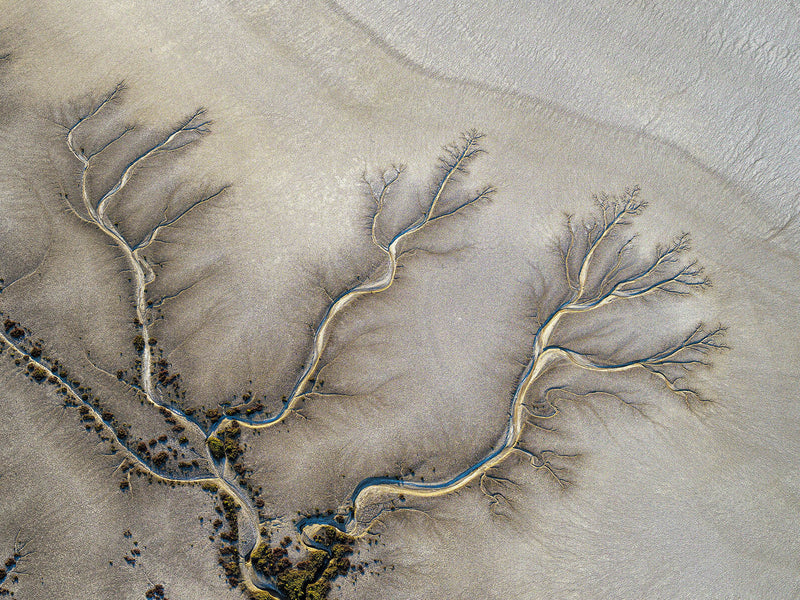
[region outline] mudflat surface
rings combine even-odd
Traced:
[[[797,316],[799,312],[797,208],[796,29],[792,5],[768,15],[727,2],[684,9],[637,3],[562,7],[434,4],[423,10],[398,3],[204,3],[189,7],[140,2],[5,4],[0,44],[0,399],[0,508],[0,589],[20,598],[639,598],[795,597],[799,592],[800,510]]]

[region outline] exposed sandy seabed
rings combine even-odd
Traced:
[[[537,397],[556,385],[610,388],[636,407],[605,396],[557,401],[558,415],[526,427],[519,444],[571,456],[553,464],[566,486],[520,454],[453,493],[426,498],[409,494],[408,509],[385,514],[356,545],[352,561],[366,567],[334,580],[331,598],[648,598],[795,597],[800,593],[800,501],[797,319],[800,312],[797,215],[796,32],[789,17],[753,15],[751,42],[737,43],[747,28],[734,5],[688,11],[633,5],[608,6],[605,37],[572,6],[563,13],[497,7],[504,20],[482,19],[478,8],[407,15],[401,5],[367,11],[365,3],[213,3],[167,6],[154,2],[6,3],[0,39],[0,182],[0,309],[104,401],[135,442],[167,436],[153,448],[176,448],[165,468],[197,478],[235,477],[210,459],[202,432],[189,423],[184,434],[115,373],[134,374],[137,298],[132,253],[68,210],[65,192],[80,210],[81,159],[129,123],[138,127],[95,161],[87,193],[101,195],[125,169],[127,148],[148,148],[201,106],[214,123],[187,148],[144,163],[110,204],[108,226],[140,240],[159,219],[170,191],[176,206],[230,186],[159,234],[163,241],[141,251],[154,269],[148,335],[182,380],[181,408],[200,415],[251,392],[274,415],[306,367],[314,329],[335,294],[378,274],[387,257],[370,240],[372,202],[362,173],[374,183],[401,162],[406,168],[388,195],[381,233],[391,236],[416,218],[435,191],[441,147],[476,127],[484,150],[445,200],[452,202],[490,183],[494,196],[416,233],[391,288],[353,302],[332,323],[330,342],[321,354],[321,387],[276,426],[242,430],[243,463],[280,535],[293,530],[291,519],[343,506],[362,479],[385,475],[444,482],[502,446],[516,383],[534,349],[536,308],[553,308],[568,289],[554,243],[565,238],[564,212],[589,217],[595,192],[619,193],[637,183],[648,208],[631,219],[641,257],[686,230],[693,240],[686,260],[698,260],[714,285],[690,297],[658,296],[638,304],[619,301],[597,317],[568,316],[551,343],[620,363],[672,344],[700,321],[727,326],[725,346],[687,380],[709,402],[684,403],[653,373],[593,372],[581,381],[574,366],[545,373],[529,394]],[[95,431],[47,385],[35,383],[7,348],[1,357],[0,559],[26,541],[20,566],[1,583],[19,598],[140,598],[158,582],[171,598],[237,598],[217,563],[215,498],[197,486],[173,486],[130,475]],[[69,145],[66,130],[123,80],[127,89]],[[705,66],[698,82],[681,88],[693,63]],[[718,39],[719,53],[693,39]],[[242,516],[243,546],[254,541]],[[516,39],[522,49],[516,62],[508,59]]]

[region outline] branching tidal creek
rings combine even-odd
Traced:
[[[413,507],[413,498],[444,496],[472,485],[487,497],[493,509],[507,501],[495,470],[512,456],[521,457],[565,487],[569,482],[559,461],[570,457],[545,448],[533,448],[522,440],[527,427],[540,424],[557,416],[559,398],[604,398],[636,408],[636,403],[609,389],[572,390],[558,384],[541,390],[543,375],[558,369],[576,369],[588,373],[617,374],[639,372],[687,403],[704,400],[697,391],[685,383],[685,375],[694,368],[708,366],[708,354],[725,348],[723,327],[699,323],[687,332],[677,332],[657,350],[621,362],[558,344],[556,333],[568,325],[571,317],[588,317],[615,303],[634,303],[653,296],[684,296],[708,287],[710,282],[696,262],[686,259],[690,237],[683,233],[643,258],[636,248],[636,236],[629,233],[634,219],[647,207],[638,188],[627,189],[621,196],[597,196],[594,211],[585,219],[567,218],[559,250],[567,292],[561,300],[536,317],[535,335],[509,404],[507,424],[493,450],[457,473],[432,482],[406,477],[365,477],[339,507],[324,515],[307,516],[296,522],[296,532],[306,557],[295,564],[288,556],[287,543],[275,544],[269,538],[269,523],[262,520],[251,493],[230,474],[242,450],[237,441],[241,429],[268,429],[286,420],[304,399],[324,395],[314,390],[323,355],[339,315],[365,296],[383,293],[395,283],[400,257],[416,234],[462,212],[482,207],[497,193],[490,185],[464,196],[453,192],[467,174],[467,166],[483,153],[481,133],[469,131],[443,152],[436,180],[417,219],[389,236],[383,231],[381,215],[405,169],[397,165],[371,179],[363,176],[373,204],[370,239],[383,257],[382,267],[371,277],[333,297],[313,330],[312,344],[299,377],[275,415],[221,413],[205,423],[164,396],[156,376],[158,366],[151,339],[154,303],[148,299],[148,287],[157,277],[146,255],[164,230],[178,225],[188,213],[225,198],[229,185],[213,188],[174,208],[166,201],[160,218],[140,239],[130,240],[109,216],[109,209],[131,185],[142,166],[197,142],[211,131],[204,109],[198,109],[153,143],[132,154],[122,170],[101,193],[93,193],[101,158],[111,151],[123,151],[136,126],[124,126],[97,147],[87,149],[78,142],[84,129],[114,110],[124,91],[120,84],[76,120],[64,125],[64,142],[78,169],[80,201],[63,200],[70,215],[103,234],[119,251],[129,266],[138,334],[135,344],[140,357],[139,380],[126,383],[137,395],[172,421],[205,441],[206,473],[179,476],[147,459],[120,431],[118,423],[102,410],[52,362],[33,350],[16,322],[7,320],[0,342],[35,381],[49,383],[103,431],[123,455],[122,472],[136,472],[170,485],[200,485],[218,495],[234,544],[223,547],[225,573],[231,583],[241,585],[254,598],[325,598],[333,579],[348,572],[351,549],[388,512]]]

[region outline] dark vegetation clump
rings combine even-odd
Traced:
[[[235,462],[243,452],[243,448],[239,444],[239,439],[241,434],[241,430],[237,422],[233,422],[231,426],[220,432],[218,437],[214,436],[210,436],[207,441],[211,455],[214,459],[218,461],[225,457],[231,462]]]
[[[165,594],[164,586],[160,584],[157,584],[145,593],[145,598],[148,600],[170,600]]]
[[[325,569],[325,564],[329,555],[323,550],[310,550],[305,560],[298,562],[296,566],[285,571],[277,576],[277,587],[290,600],[306,600],[310,596],[305,592],[311,587],[320,582],[315,580],[318,572]],[[327,597],[327,592],[322,596],[317,596],[323,598]]]
[[[264,405],[260,402],[257,402],[245,409],[245,412],[248,416],[258,412],[260,412],[264,409]]]
[[[242,454],[243,450],[239,444],[239,440],[241,432],[238,422],[234,422],[228,428],[221,432],[220,436],[224,446],[224,451],[227,458],[233,462]]]
[[[163,358],[156,362],[156,368],[155,374],[159,383],[163,386],[166,387],[176,382],[180,376],[179,374],[171,374],[169,371],[170,364]]]
[[[218,438],[214,436],[210,436],[207,440],[208,447],[211,454],[214,459],[218,461],[222,459],[225,455],[224,446],[222,441]]]
[[[42,366],[36,365],[33,369],[31,373],[31,377],[37,382],[41,382],[48,377],[48,373]]]
[[[262,489],[254,487],[248,476],[248,471],[245,465],[240,461],[245,449],[240,443],[241,431],[239,423],[235,421],[214,436],[208,436],[207,441],[209,452],[215,461],[221,461],[224,457],[228,461],[237,476],[237,481],[251,497],[256,507],[262,509],[266,503],[259,497]]]
[[[223,570],[228,583],[233,589],[240,584],[242,578],[239,564],[238,539],[238,513],[239,507],[233,497],[225,491],[219,491],[219,497],[222,506],[216,510],[222,513],[227,524],[227,529],[219,534],[224,543],[219,547],[219,563]]]
[[[163,349],[157,346],[157,341],[154,337],[149,339],[148,344],[151,348],[153,359],[153,374],[156,378],[157,384],[167,400],[171,402],[179,402],[184,399],[186,392],[182,388],[181,375],[170,371],[171,367],[170,363],[163,357]],[[187,409],[186,414],[190,415],[193,411]]]
[[[18,582],[18,577],[16,572],[23,573],[19,568],[24,558],[33,552],[24,550],[28,542],[21,542],[17,539],[14,544],[13,552],[6,560],[3,567],[0,567],[0,596],[14,596],[14,592],[1,585],[9,582],[13,584]]]
[[[326,549],[311,549],[305,559],[295,564],[289,559],[286,548],[292,541],[287,538],[276,547],[264,544],[255,549],[251,556],[252,567],[264,576],[274,581],[277,589],[288,600],[322,600],[328,597],[332,581],[339,576],[347,573],[351,567],[349,557],[353,550],[353,538],[333,527],[323,527],[313,538],[315,542]]]
[[[5,331],[10,337],[16,340],[19,340],[25,337],[25,332],[22,328],[18,323],[7,318],[4,322]]]
[[[273,548],[266,544],[263,544],[254,550],[251,556],[251,560],[254,568],[259,572],[270,577],[275,577],[284,572],[291,569],[292,565],[291,561],[288,557],[288,553],[286,549],[280,546]]]

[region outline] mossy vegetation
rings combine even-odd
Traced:
[[[251,556],[251,561],[254,569],[265,577],[275,582],[275,587],[288,600],[322,600],[328,597],[332,581],[339,576],[347,573],[351,566],[349,558],[353,550],[354,539],[333,527],[325,526],[313,538],[315,543],[326,549],[311,549],[303,560],[293,564],[288,555],[287,547],[292,541],[285,539],[277,546],[273,547],[265,543],[255,549]]]
[[[276,596],[266,591],[249,591],[248,596],[249,600],[280,600]]]
[[[243,448],[239,445],[239,440],[241,433],[241,429],[236,421],[224,430],[219,432],[218,436],[210,436],[207,440],[208,447],[213,458],[218,461],[225,457],[230,461],[234,462],[240,457],[243,452]]]
[[[311,550],[303,561],[298,562],[296,566],[286,570],[277,576],[277,585],[279,590],[290,600],[305,600],[306,596],[305,592],[309,584],[313,583],[316,577],[317,573],[324,569],[328,556],[327,552],[320,550]]]
[[[36,365],[31,373],[31,377],[37,382],[41,382],[48,377],[48,372],[42,366]]]
[[[238,586],[242,579],[241,569],[239,563],[238,540],[239,533],[238,526],[238,516],[239,506],[231,495],[224,491],[219,491],[219,499],[222,505],[216,510],[223,515],[227,524],[227,529],[219,533],[223,542],[218,549],[219,557],[218,561],[223,570],[227,581],[232,588]]]
[[[218,461],[222,459],[225,455],[225,452],[223,442],[218,438],[214,436],[210,436],[207,440],[207,444],[210,452],[213,458]]]
[[[251,556],[251,561],[255,569],[259,572],[269,577],[275,577],[292,567],[291,561],[288,557],[288,553],[285,547],[280,546],[273,548],[266,544],[262,544],[254,550]]]
[[[231,461],[236,461],[239,456],[243,453],[243,449],[239,444],[239,439],[241,434],[241,430],[238,423],[234,421],[230,426],[220,433],[220,437],[223,443],[225,456]]]

